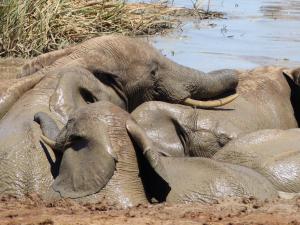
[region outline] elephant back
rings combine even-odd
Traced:
[[[216,160],[224,162],[236,164],[254,169],[265,177],[275,186],[277,190],[287,192],[300,192],[300,148],[299,144],[296,140],[300,140],[300,129],[292,129],[288,130],[264,130],[252,133],[249,134],[232,141],[212,157]]]

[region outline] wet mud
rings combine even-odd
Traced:
[[[141,224],[206,224],[287,224],[295,225],[300,223],[300,217],[299,213],[300,205],[300,198],[288,200],[258,201],[254,198],[229,199],[212,204],[173,204],[141,205],[128,209],[120,209],[116,208],[112,205],[106,205],[105,203],[87,204],[80,204],[70,200],[61,200],[54,202],[44,202],[35,194],[19,200],[11,196],[2,197],[0,200],[0,224],[14,225],[21,224],[43,225],[50,224],[126,224],[130,225]]]

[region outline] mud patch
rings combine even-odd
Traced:
[[[300,205],[300,198],[288,200],[278,199],[271,201],[258,201],[254,198],[230,199],[225,200],[212,204],[173,204],[141,205],[128,209],[119,209],[114,206],[106,205],[105,203],[87,204],[82,204],[69,200],[61,200],[53,202],[46,202],[36,195],[31,195],[22,199],[18,199],[12,196],[2,197],[0,203],[0,224],[33,224],[37,225],[56,224],[149,224],[300,224],[300,217],[299,213]]]

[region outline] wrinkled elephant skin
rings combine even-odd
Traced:
[[[300,129],[280,130],[272,129],[274,130],[262,130],[245,135],[231,142],[220,151],[213,156],[213,159],[218,161],[227,162],[251,168],[264,176],[275,186],[278,191],[300,193],[300,147],[299,143],[300,137]]]
[[[294,92],[282,72],[283,68],[269,67],[265,67],[249,71],[241,71],[239,74],[239,85],[236,92],[241,96],[233,102],[221,108],[214,110],[210,110],[194,109],[186,106],[170,104],[162,102],[147,102],[138,107],[132,114],[139,125],[143,127],[148,135],[163,155],[172,156],[197,156],[210,157],[223,147],[231,140],[243,134],[263,129],[286,129],[299,127],[295,118],[296,116],[292,106],[291,95]],[[293,103],[297,104],[299,98],[298,94],[298,99]]]
[[[56,121],[59,128],[63,127],[69,119],[69,115],[88,104],[103,100],[109,101],[122,108],[130,110],[145,101],[156,99],[166,101],[181,103],[187,98],[205,99],[215,97],[234,90],[238,81],[234,71],[230,70],[220,73],[216,72],[209,75],[179,65],[167,59],[151,46],[143,41],[119,36],[105,36],[90,40],[78,45],[39,56],[24,66],[23,71],[24,76],[16,81],[15,90],[4,87],[6,91],[2,96],[0,113],[4,116],[0,122],[0,173],[5,174],[0,184],[0,193],[8,193],[21,195],[31,192],[44,193],[58,173],[57,156],[52,151],[40,138],[41,132],[39,124],[34,119],[34,115],[38,112],[43,112]]]
[[[213,202],[220,198],[254,196],[260,199],[273,198],[277,196],[277,193],[271,183],[261,175],[255,171],[242,166],[219,162],[213,160],[200,157],[166,157],[161,155],[147,136],[143,129],[134,122],[128,120],[127,124],[127,128],[131,136],[138,145],[146,158],[154,170],[167,182],[170,187],[170,189],[166,197],[166,202]]]
[[[105,197],[106,201],[114,201],[119,205],[126,207],[146,202],[144,186],[150,184],[151,189],[160,183],[154,183],[152,176],[143,176],[143,168],[140,164],[149,163],[154,171],[169,185],[169,190],[166,194],[165,201],[170,202],[212,202],[220,198],[233,196],[237,197],[252,196],[262,199],[276,197],[277,193],[269,181],[258,173],[248,168],[227,163],[222,163],[207,159],[194,157],[190,158],[160,157],[157,151],[153,151],[153,146],[143,130],[133,121],[128,113],[108,102],[94,103],[80,109],[71,115],[66,126],[59,131],[54,120],[42,113],[36,114],[35,119],[39,120],[42,127],[43,134],[47,135],[45,139],[56,153],[62,155],[59,173],[55,179],[51,190],[60,194],[61,197],[78,198],[83,201],[95,198]],[[136,145],[132,144],[129,134],[131,135]],[[145,158],[137,153],[144,152]],[[49,136],[56,136],[54,142]],[[142,183],[142,178],[148,181]]]
[[[80,108],[73,113],[65,126],[59,131],[55,121],[42,112],[36,114],[35,119],[39,121],[44,135],[46,135],[46,141],[58,155],[62,156],[59,168],[59,172],[46,196],[51,197],[59,196],[65,198],[80,199],[80,201],[98,201],[103,199],[110,204],[116,204],[122,207],[128,207],[148,202],[145,193],[139,173],[137,158],[134,147],[127,133],[126,126],[126,121],[131,119],[130,114],[118,107],[108,102],[103,101]],[[51,139],[56,140],[52,146]]]
[[[41,55],[24,66],[22,76],[27,76],[33,73],[42,74],[46,75],[62,68],[79,67],[87,70],[104,83],[112,87],[125,102],[130,111],[143,102],[153,100],[165,101],[175,103],[184,103],[197,105],[203,103],[195,101],[198,100],[214,98],[235,90],[238,82],[236,75],[236,71],[232,70],[215,71],[207,74],[196,70],[179,65],[168,59],[150,45],[142,40],[119,36],[106,36],[95,38],[75,46]],[[234,100],[234,96],[221,103],[222,104]],[[212,105],[204,103],[204,107],[212,107]]]

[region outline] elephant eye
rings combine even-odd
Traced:
[[[76,141],[77,139],[77,141],[82,139],[82,137],[78,135],[73,134],[69,136],[69,141]]]
[[[151,72],[150,73],[153,78],[156,78],[158,75],[158,68],[157,64],[154,64],[151,69]]]
[[[79,91],[80,91],[80,94],[86,103],[88,104],[92,103],[97,102],[97,98],[89,91],[86,89],[81,88]]]
[[[152,77],[152,78],[157,79],[158,77],[158,72],[155,68],[155,70],[152,70],[150,73]]]
[[[84,137],[83,137],[75,134],[71,134],[69,137],[65,147],[67,148],[72,146],[73,150],[75,151],[79,151],[85,148],[88,144],[88,140]]]

